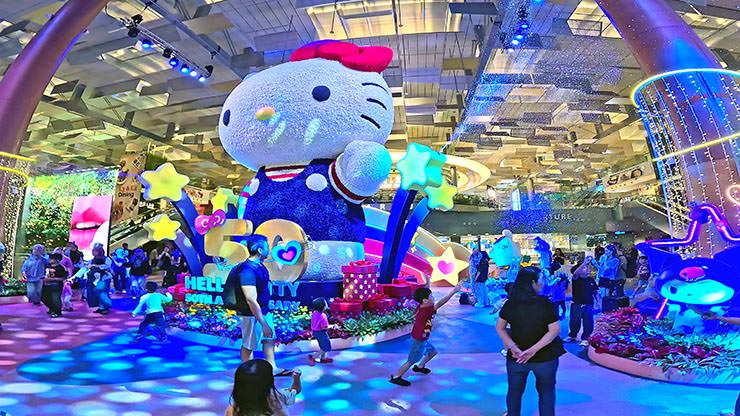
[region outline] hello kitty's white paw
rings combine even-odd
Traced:
[[[359,141],[355,141],[348,144],[344,152],[337,160],[337,173],[342,183],[352,192],[358,195],[366,196],[370,196],[374,194],[385,180],[390,172],[392,161],[388,150],[381,144],[375,142]]]

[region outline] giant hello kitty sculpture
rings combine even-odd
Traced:
[[[301,226],[317,248],[310,257],[308,273],[320,278],[324,269],[333,269],[364,256],[362,245],[365,239],[365,221],[361,202],[376,192],[388,175],[392,164],[390,156],[384,145],[393,126],[394,110],[390,89],[380,74],[392,60],[392,51],[384,47],[359,47],[349,43],[334,41],[318,41],[305,46],[292,53],[291,61],[249,76],[232,91],[223,106],[219,126],[220,139],[225,149],[236,161],[257,172],[255,177],[244,189],[239,200],[239,216],[251,220],[255,227],[271,219],[285,219]],[[336,264],[327,264],[327,260],[318,261],[314,256],[335,257]]]

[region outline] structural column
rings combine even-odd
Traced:
[[[13,247],[16,223],[8,224],[6,220],[6,213],[16,210],[15,202],[10,200],[18,197],[10,194],[15,185],[18,173],[27,170],[26,159],[14,157],[19,151],[29,123],[47,85],[63,60],[66,53],[75,42],[78,37],[101,11],[109,0],[68,0],[29,42],[9,67],[0,82],[0,147],[3,167],[0,171],[0,241],[7,247]]]
[[[660,173],[673,236],[684,237],[688,222],[688,205],[693,202],[709,202],[719,207],[725,214],[733,229],[738,230],[740,222],[740,200],[732,195],[740,182],[737,155],[740,154],[734,135],[740,132],[740,91],[738,74],[724,70],[716,57],[697,34],[662,0],[597,0],[598,4],[617,29],[640,66],[646,72],[646,79],[636,87],[632,98],[640,113],[647,130],[653,157]],[[726,244],[712,227],[706,227],[696,246],[697,254],[708,256],[724,248]]]

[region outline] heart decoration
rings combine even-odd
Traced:
[[[736,205],[740,205],[740,185],[736,184],[735,184],[728,186],[726,189],[726,195],[730,200],[730,201]]]
[[[302,249],[300,244],[296,241],[290,241],[283,245],[275,245],[271,251],[273,259],[277,262],[284,265],[291,266],[296,264],[302,254]]]
[[[442,260],[437,263],[438,268],[442,273],[446,275],[452,273],[454,270],[454,264],[450,262],[447,262],[443,260]]]

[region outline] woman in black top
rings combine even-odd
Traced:
[[[555,416],[555,387],[559,356],[565,353],[559,336],[560,332],[559,318],[552,302],[539,294],[545,286],[544,276],[538,267],[525,267],[519,271],[509,300],[504,305],[499,315],[496,330],[507,350],[507,373],[508,381],[507,406],[508,416],[520,416],[522,396],[524,392],[529,371],[534,372],[539,399],[539,416]],[[510,325],[510,335],[506,329]]]

